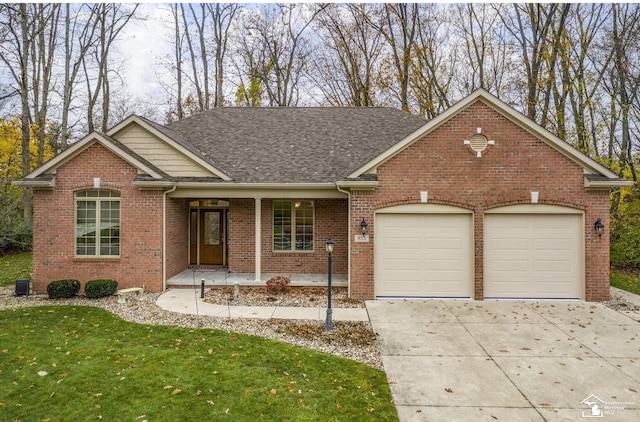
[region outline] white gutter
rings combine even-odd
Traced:
[[[178,186],[173,186],[172,188],[163,192],[163,211],[162,234],[163,251],[162,254],[162,284],[163,282],[162,291],[166,291],[166,280],[167,282],[166,275],[166,202],[167,194],[172,192],[176,190]]]
[[[351,297],[350,293],[351,287],[350,279],[351,269],[351,255],[352,249],[351,251],[352,246],[351,237],[351,195],[350,191],[343,190],[337,183],[336,187],[338,191],[347,195],[348,203],[348,275],[348,297]]]
[[[255,200],[255,240],[255,282],[261,282],[261,199],[260,197],[256,197]]]

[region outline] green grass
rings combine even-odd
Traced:
[[[0,311],[0,421],[75,421],[82,420],[137,421],[231,420],[239,421],[276,420],[290,421],[397,420],[385,373],[353,361],[262,338],[214,330],[145,325],[127,322],[100,308],[76,306],[48,306]]]
[[[618,270],[611,269],[610,282],[611,286],[630,292],[635,294],[640,295],[640,280],[637,275],[632,274]]]
[[[14,285],[17,278],[30,278],[32,263],[32,253],[29,252],[0,257],[0,287]]]

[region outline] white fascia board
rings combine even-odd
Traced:
[[[340,188],[344,188],[352,190],[372,190],[376,189],[378,185],[378,181],[354,181],[345,180],[336,182],[336,185]]]
[[[602,190],[617,189],[617,188],[634,186],[635,184],[634,182],[629,180],[621,179],[606,181],[589,181],[585,176],[585,185],[584,185],[586,189],[595,190]]]
[[[13,181],[10,183],[16,186],[27,187],[42,189],[53,189],[55,186],[55,178],[46,181],[38,180],[28,180],[24,179]]]
[[[84,151],[96,143],[98,143],[131,165],[155,178],[159,179],[163,176],[153,170],[143,163],[128,154],[106,139],[99,132],[93,132],[41,166],[26,176],[25,179],[30,179],[49,172],[57,168]]]
[[[325,183],[311,184],[307,183],[291,184],[229,183],[222,182],[218,183],[212,182],[164,182],[142,181],[134,183],[137,187],[145,189],[155,189],[176,186],[176,190],[169,194],[169,197],[176,198],[211,197],[248,198],[252,197],[271,198],[347,198],[346,194],[337,190],[335,183]]]
[[[231,177],[222,171],[215,167],[205,160],[198,156],[158,130],[154,127],[150,125],[144,120],[135,115],[131,115],[107,132],[108,136],[112,136],[123,129],[131,123],[135,123],[142,127],[164,142],[168,144],[173,148],[209,171],[216,176],[226,181],[232,181]]]

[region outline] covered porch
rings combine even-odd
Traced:
[[[205,287],[224,286],[232,286],[237,284],[242,287],[246,286],[253,287],[265,287],[266,281],[273,277],[280,276],[288,277],[291,281],[290,287],[326,287],[328,283],[327,274],[287,274],[285,273],[261,274],[261,281],[256,281],[256,273],[248,273],[236,272],[225,269],[187,269],[167,280],[167,288],[200,287],[203,279],[205,283]],[[332,274],[332,287],[348,287],[348,276],[345,274]]]

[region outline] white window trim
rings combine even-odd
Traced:
[[[300,199],[296,200],[286,199],[275,199],[272,203],[272,214],[271,218],[272,224],[272,253],[314,253],[315,249],[315,224],[316,220],[315,213],[315,200],[306,200]],[[302,202],[302,201],[311,203],[312,209],[312,234],[313,238],[311,250],[298,250],[294,249],[296,234],[296,213],[295,202]],[[291,240],[292,249],[286,250],[276,250],[275,245],[275,223],[274,219],[275,215],[275,202],[285,202],[291,204],[291,227],[292,231],[291,236],[292,242]]]
[[[100,255],[100,235],[98,234],[100,231],[100,222],[101,202],[106,201],[115,202],[113,201],[121,202],[120,196],[113,196],[106,197],[92,196],[78,197],[77,195],[88,190],[74,192],[74,257],[82,259],[85,258],[89,259],[102,258],[120,258],[121,254],[113,255]],[[78,201],[96,201],[96,245],[95,243],[96,254],[90,255],[79,255],[77,250],[78,246],[77,240],[78,240],[77,230],[78,222]],[[118,221],[120,229],[121,227],[122,219],[121,206],[119,206],[120,215]],[[119,239],[120,243],[118,251],[121,252],[121,230],[120,232]],[[97,189],[99,190],[108,191],[108,189]],[[88,191],[92,191],[96,189],[90,189]]]

